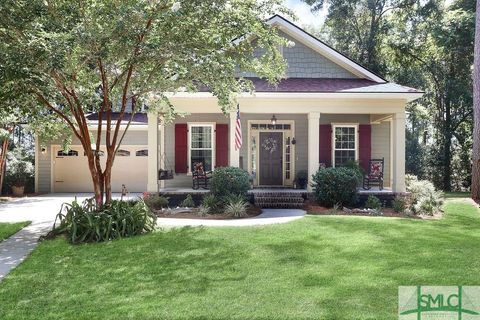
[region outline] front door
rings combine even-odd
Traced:
[[[259,138],[260,138],[259,154],[260,158],[260,173],[259,185],[282,185],[283,183],[282,175],[283,161],[283,132],[260,132]]]

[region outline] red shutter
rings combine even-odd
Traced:
[[[188,139],[187,137],[188,133],[187,124],[182,123],[180,124],[175,124],[175,169],[176,173],[187,173],[188,169]]]
[[[368,172],[369,161],[371,158],[371,125],[359,125],[359,160],[360,166],[366,171],[364,172]]]
[[[320,125],[319,132],[319,162],[324,164],[328,167],[332,166],[332,161],[331,157],[332,153],[332,126],[329,124],[325,125]]]
[[[215,154],[216,158],[216,162],[215,167],[223,167],[228,166],[228,140],[229,136],[228,131],[228,124],[216,124],[216,150]]]

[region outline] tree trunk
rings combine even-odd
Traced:
[[[475,47],[474,50],[474,68],[473,91],[474,111],[473,152],[472,182],[471,195],[474,200],[480,200],[480,0],[477,0],[476,9]]]
[[[444,158],[443,187],[443,191],[450,192],[451,190],[451,159],[452,155],[451,154],[452,136],[451,127],[452,129],[451,120],[451,108],[450,103],[448,100],[445,107],[445,122],[444,129],[445,127],[444,138]]]
[[[2,144],[0,158],[0,196],[2,193],[3,185],[6,169],[6,159],[8,151],[9,144],[10,142],[8,138],[2,142]]]

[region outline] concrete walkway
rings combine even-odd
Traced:
[[[253,218],[240,219],[222,220],[200,219],[167,218],[161,218],[157,219],[157,225],[160,227],[173,227],[196,226],[230,226],[234,227],[267,225],[285,223],[302,218],[305,214],[305,210],[295,209],[263,209],[262,214]]]

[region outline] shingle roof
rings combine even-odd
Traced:
[[[147,114],[145,113],[135,113],[132,120],[131,124],[135,125],[136,124],[146,124],[148,123]],[[86,117],[89,122],[96,123],[98,122],[99,114],[100,113],[92,113],[86,116]],[[122,124],[127,124],[132,114],[130,113],[125,113],[122,122]],[[112,115],[112,120],[115,121],[118,119],[120,113],[118,112],[113,112]],[[105,122],[105,116],[103,116],[103,122]]]
[[[357,93],[420,93],[421,91],[408,87],[399,85],[394,83],[379,83],[365,79],[343,79],[321,78],[289,78],[281,80],[277,86],[270,86],[266,80],[259,78],[245,78],[252,81],[256,92],[301,93],[350,93],[348,92]],[[198,91],[205,92],[209,92],[208,88],[201,86]]]

